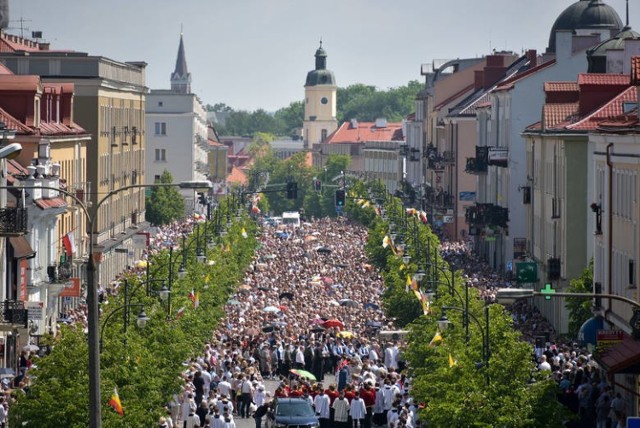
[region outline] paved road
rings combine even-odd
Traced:
[[[253,418],[243,419],[239,418],[235,418],[236,428],[255,428],[255,421]],[[273,393],[278,385],[278,381],[268,380],[264,382],[267,390]],[[323,383],[325,387],[335,382],[335,377],[332,375],[325,375]],[[263,425],[264,427],[265,418],[263,418]]]

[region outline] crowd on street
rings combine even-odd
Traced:
[[[419,427],[418,408],[411,395],[411,380],[407,378],[402,353],[403,343],[384,339],[376,333],[382,330],[394,330],[393,321],[385,317],[380,300],[384,285],[382,277],[368,261],[364,249],[367,238],[367,229],[342,217],[319,219],[295,228],[264,225],[256,254],[235,294],[225,305],[226,316],[198,356],[185,363],[183,388],[166,407],[166,415],[157,423],[160,428],[202,428],[235,427],[235,420],[252,418],[259,428],[278,397],[300,397],[309,401],[323,427]],[[541,371],[548,372],[558,383],[562,393],[559,399],[580,416],[584,427],[623,427],[627,405],[602,375],[588,350],[574,342],[564,343],[557,339],[553,328],[536,309],[524,300],[509,307],[516,327],[532,345],[532,356]],[[440,250],[443,257],[455,270],[462,270],[465,279],[487,303],[495,302],[497,288],[512,286],[510,281],[494,271],[471,251],[469,243],[442,241]],[[180,244],[183,234],[191,232],[198,219],[191,218],[155,229],[150,246],[142,256],[144,261],[164,248]],[[87,326],[86,304],[63,313],[60,321]],[[101,290],[102,302],[120,290],[117,279]],[[549,337],[543,348],[533,349],[535,337]],[[144,265],[130,266],[128,272],[144,275]],[[27,366],[20,375],[20,388],[28,384]],[[6,402],[0,402],[0,421],[6,417]],[[26,367],[31,358],[28,352],[24,354]],[[267,381],[278,386],[269,391]]]
[[[188,363],[183,390],[168,407],[168,415],[160,421],[160,426],[214,427],[219,419],[232,427],[235,419],[253,417],[258,428],[276,397],[299,397],[308,400],[315,410],[322,427],[417,427],[417,407],[410,396],[410,381],[403,373],[402,343],[382,341],[375,332],[393,328],[392,320],[386,319],[379,303],[384,283],[379,273],[370,265],[364,252],[367,236],[367,229],[342,217],[337,219],[319,219],[298,228],[264,227],[261,244],[236,294],[226,304],[226,315],[210,342],[204,345],[202,354]],[[275,391],[267,391],[266,380],[276,380]]]

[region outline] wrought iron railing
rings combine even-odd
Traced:
[[[27,233],[27,221],[28,217],[26,208],[7,207],[9,208],[0,208],[0,236],[19,236]]]

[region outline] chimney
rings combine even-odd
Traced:
[[[475,70],[474,75],[474,91],[478,90],[483,88],[484,75],[484,71],[482,70]]]
[[[556,33],[556,59],[557,63],[560,63],[572,57],[573,35],[572,30],[558,30]]]
[[[501,79],[504,75],[506,68],[504,65],[504,61],[505,59],[504,55],[489,55],[486,59],[486,65],[483,71],[483,80],[482,87],[486,89],[490,87]]]
[[[67,126],[71,126],[73,119],[72,111],[73,107],[74,84],[63,84],[60,89],[60,121]]]
[[[42,43],[38,43],[38,47],[40,51],[49,51],[50,47],[50,43],[46,42],[40,42]]]
[[[526,56],[529,61],[529,68],[533,68],[537,66],[537,52],[535,49],[531,49],[526,51]]]

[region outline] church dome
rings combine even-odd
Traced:
[[[552,27],[549,40],[548,52],[555,52],[556,48],[556,31],[561,30],[569,30],[574,31],[582,29],[609,29],[616,33],[623,28],[622,22],[617,12],[610,6],[606,4],[601,0],[579,0],[563,11],[558,17]]]
[[[315,60],[316,65],[315,70],[309,71],[307,75],[305,86],[328,85],[336,85],[335,77],[332,71],[326,69],[326,61],[327,55],[322,46],[322,42],[320,42],[320,47],[316,51],[315,55],[316,61]]]
[[[613,38],[606,40],[587,50],[587,57],[589,65],[588,73],[607,73],[606,66],[607,51],[609,50],[624,49],[626,40],[640,40],[640,34],[629,27],[626,27]]]

